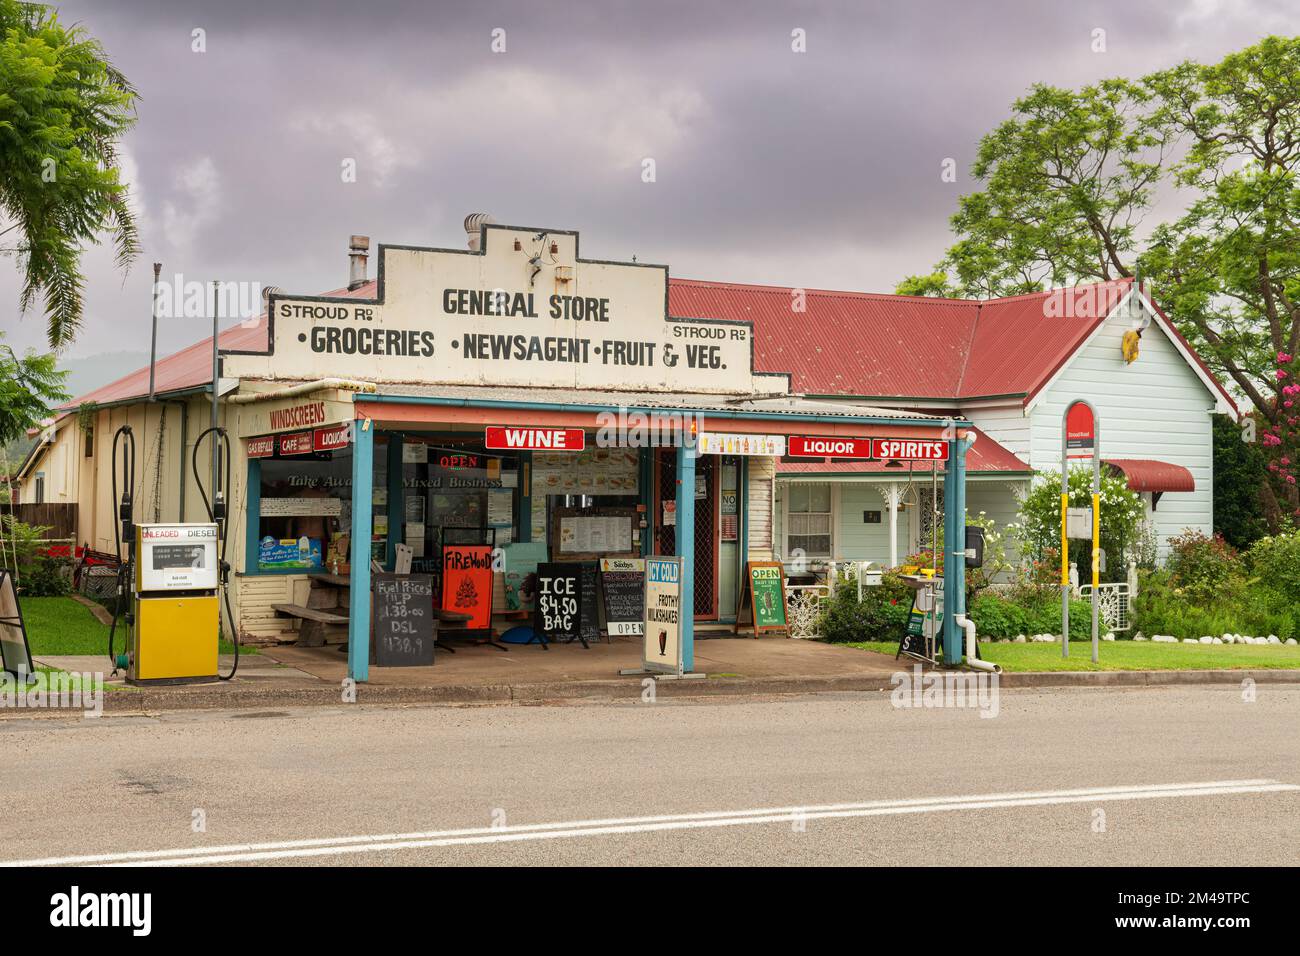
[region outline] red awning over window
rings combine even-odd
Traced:
[[[1127,478],[1129,490],[1140,492],[1190,492],[1195,490],[1194,478],[1189,470],[1182,466],[1158,460],[1138,459],[1104,459],[1104,463],[1121,472]]]

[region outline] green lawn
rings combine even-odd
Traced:
[[[1300,646],[1256,645],[1212,645],[1118,641],[1099,643],[1100,664],[1091,663],[1091,642],[1070,642],[1070,657],[1063,659],[1059,643],[991,643],[978,645],[982,659],[1001,665],[1005,672],[1062,671],[1169,670],[1260,669],[1300,669]],[[898,649],[895,642],[855,642],[845,646],[894,655]]]
[[[109,628],[98,621],[87,607],[68,597],[28,597],[20,601],[33,656],[103,654],[107,663],[107,645]],[[123,651],[125,639],[123,626],[119,625],[115,638],[115,651]],[[222,639],[219,644],[219,653],[233,653],[233,645]],[[252,654],[257,652],[255,648],[242,647],[241,654]]]

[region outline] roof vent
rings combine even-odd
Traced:
[[[490,215],[485,213],[473,213],[465,217],[464,226],[467,236],[467,246],[472,251],[480,251],[481,226],[489,224],[493,224],[497,221]]]

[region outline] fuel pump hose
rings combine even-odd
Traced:
[[[217,525],[220,540],[218,584],[234,644],[234,658],[230,672],[224,675],[218,673],[218,678],[223,681],[232,679],[237,671],[240,658],[240,643],[238,629],[229,600],[228,585],[230,566],[226,559],[226,549],[228,538],[226,532],[226,510],[224,484],[230,472],[231,458],[230,446],[225,427],[212,426],[200,434],[194,444],[191,463],[196,484],[210,521]],[[218,454],[223,457],[211,500],[208,496],[201,477],[198,462],[199,448],[210,433],[218,444]]]
[[[126,652],[119,656],[114,653],[116,627],[125,614],[128,636],[132,621],[132,613],[127,595],[133,573],[134,553],[133,491],[135,484],[136,444],[131,426],[123,424],[114,434],[110,469],[113,501],[118,501],[118,514],[113,522],[115,550],[117,564],[116,601],[108,638],[108,657],[113,668],[112,675],[116,675],[119,669],[129,666]],[[118,496],[119,464],[124,487],[120,500]],[[124,542],[127,548],[127,560],[123,561],[122,550]]]

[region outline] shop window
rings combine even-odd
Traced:
[[[351,559],[350,534],[352,507],[352,456],[349,450],[294,457],[263,459],[260,469],[261,475],[257,562],[258,570],[304,572],[330,570],[348,565]],[[376,492],[385,490],[377,483]]]
[[[829,484],[820,484],[793,482],[787,486],[787,517],[786,532],[787,554],[792,555],[800,551],[808,557],[830,557],[832,548],[832,490]]]

